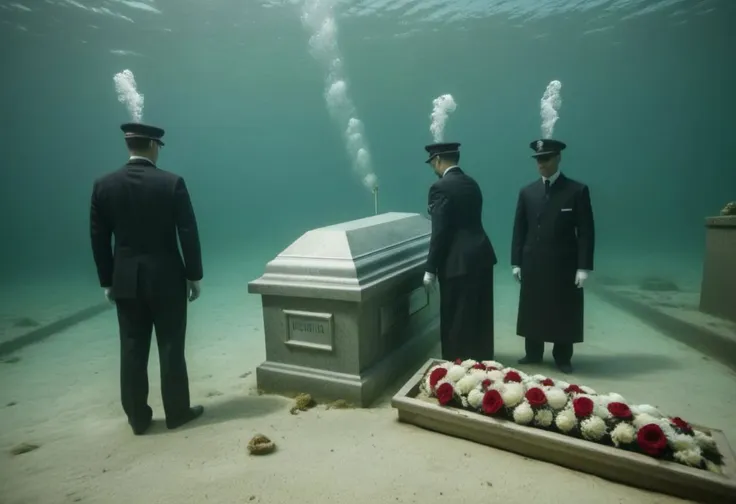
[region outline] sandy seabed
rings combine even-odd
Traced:
[[[13,363],[0,363],[0,504],[49,504],[79,502],[107,504],[142,502],[149,504],[216,503],[388,503],[503,502],[507,504],[535,502],[574,504],[606,503],[647,504],[686,502],[675,498],[638,490],[549,464],[399,423],[388,401],[404,380],[394,385],[374,408],[361,410],[328,410],[323,406],[291,416],[291,399],[257,394],[254,370],[265,358],[259,297],[248,295],[245,280],[229,278],[210,274],[203,283],[203,297],[190,307],[188,354],[192,402],[205,405],[205,415],[185,428],[170,432],[163,427],[156,350],[152,344],[150,371],[150,400],[157,422],[146,436],[134,437],[119,406],[117,321],[113,310],[17,353]],[[736,375],[725,367],[658,332],[588,293],[586,299],[586,343],[576,346],[574,381],[602,391],[616,391],[633,402],[655,404],[666,412],[692,422],[724,430],[732,443],[736,443]],[[496,287],[496,359],[511,366],[523,352],[523,341],[514,334],[518,288],[498,267]],[[276,442],[278,451],[266,457],[249,456],[245,445],[259,432]],[[37,444],[39,448],[23,455],[11,456],[10,449],[23,442]],[[527,372],[556,374],[549,361],[546,365],[522,368]],[[78,295],[90,297],[94,284]]]

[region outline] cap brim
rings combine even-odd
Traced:
[[[552,154],[556,154],[559,152],[555,151],[544,151],[542,152],[536,152],[530,156],[534,158]]]
[[[138,134],[127,134],[126,133],[125,138],[143,138],[154,141],[155,142],[162,146],[166,145],[165,144],[160,138],[158,138],[146,135]]]
[[[425,162],[425,163],[429,163],[433,158],[442,155],[458,153],[460,152],[459,149],[454,149],[456,150],[451,150],[432,153]]]

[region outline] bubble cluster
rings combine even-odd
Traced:
[[[430,115],[431,122],[430,129],[434,142],[437,143],[444,141],[444,132],[445,126],[450,114],[456,110],[457,105],[451,94],[443,94],[432,101],[433,109]]]
[[[377,177],[373,170],[363,124],[357,116],[356,109],[350,97],[337,42],[337,25],[332,11],[336,0],[304,0],[301,18],[303,25],[312,33],[309,42],[311,55],[325,66],[327,73],[325,93],[325,99],[328,110],[333,119],[343,128],[346,149],[351,159],[353,169],[361,179],[362,184],[369,190],[373,191],[377,186]]]
[[[143,116],[144,96],[137,91],[137,87],[134,75],[130,70],[127,69],[115,74],[114,79],[115,86],[118,97],[118,101],[125,105],[130,116],[133,122],[141,122]]]
[[[560,94],[562,83],[557,80],[553,80],[548,85],[541,100],[541,109],[540,113],[542,121],[541,126],[542,138],[552,138],[554,131],[555,124],[559,118],[559,110],[562,104],[562,100]]]

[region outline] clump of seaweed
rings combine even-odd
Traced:
[[[351,409],[354,407],[346,401],[342,399],[339,399],[327,404],[326,407],[327,410],[334,409]]]
[[[680,290],[678,286],[672,281],[656,277],[647,277],[642,280],[640,284],[640,289],[645,291],[656,292],[676,292]]]
[[[247,448],[251,455],[263,455],[272,453],[275,449],[275,443],[265,436],[266,435],[258,434],[249,441]]]
[[[722,216],[732,216],[736,215],[736,201],[732,201],[732,202],[727,203],[724,207],[720,212]]]
[[[297,414],[300,411],[306,411],[310,409],[316,405],[316,403],[313,399],[311,395],[304,393],[299,393],[295,398],[295,405],[290,409],[290,413],[293,415]]]

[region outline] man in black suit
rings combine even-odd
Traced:
[[[593,267],[595,242],[595,228],[589,189],[586,185],[567,177],[559,171],[562,150],[566,147],[565,143],[550,139],[542,139],[530,143],[541,178],[520,190],[514,222],[511,255],[513,276],[521,283],[517,323],[517,334],[525,338],[525,357],[520,360],[520,364],[537,363],[542,361],[545,342],[554,343],[553,354],[557,367],[564,373],[572,373],[573,344],[583,342],[584,324],[584,302],[583,285]]]
[[[428,212],[431,218],[432,230],[424,280],[425,287],[431,291],[438,279],[440,287],[440,321],[442,358],[446,360],[465,359],[492,360],[494,356],[494,327],[493,268],[497,261],[494,249],[483,227],[482,220],[483,196],[475,180],[463,172],[458,165],[460,156],[459,143],[440,143],[425,146],[429,157],[426,161],[440,179],[429,188],[428,203]]]
[[[95,181],[91,200],[90,221],[92,250],[100,283],[109,301],[116,303],[121,343],[121,401],[135,435],[143,434],[152,423],[152,410],[148,405],[148,381],[147,368],[152,332],[155,326],[161,371],[161,388],[167,427],[173,430],[203,414],[203,406],[191,407],[185,352],[185,339],[187,320],[187,302],[198,298],[203,270],[197,224],[187,187],[182,177],[157,168],[156,164],[164,133],[163,129],[136,123],[128,123],[121,126],[131,158],[123,167]],[[180,256],[177,244],[177,233],[184,259]],[[114,254],[111,242],[113,235],[115,239]]]

